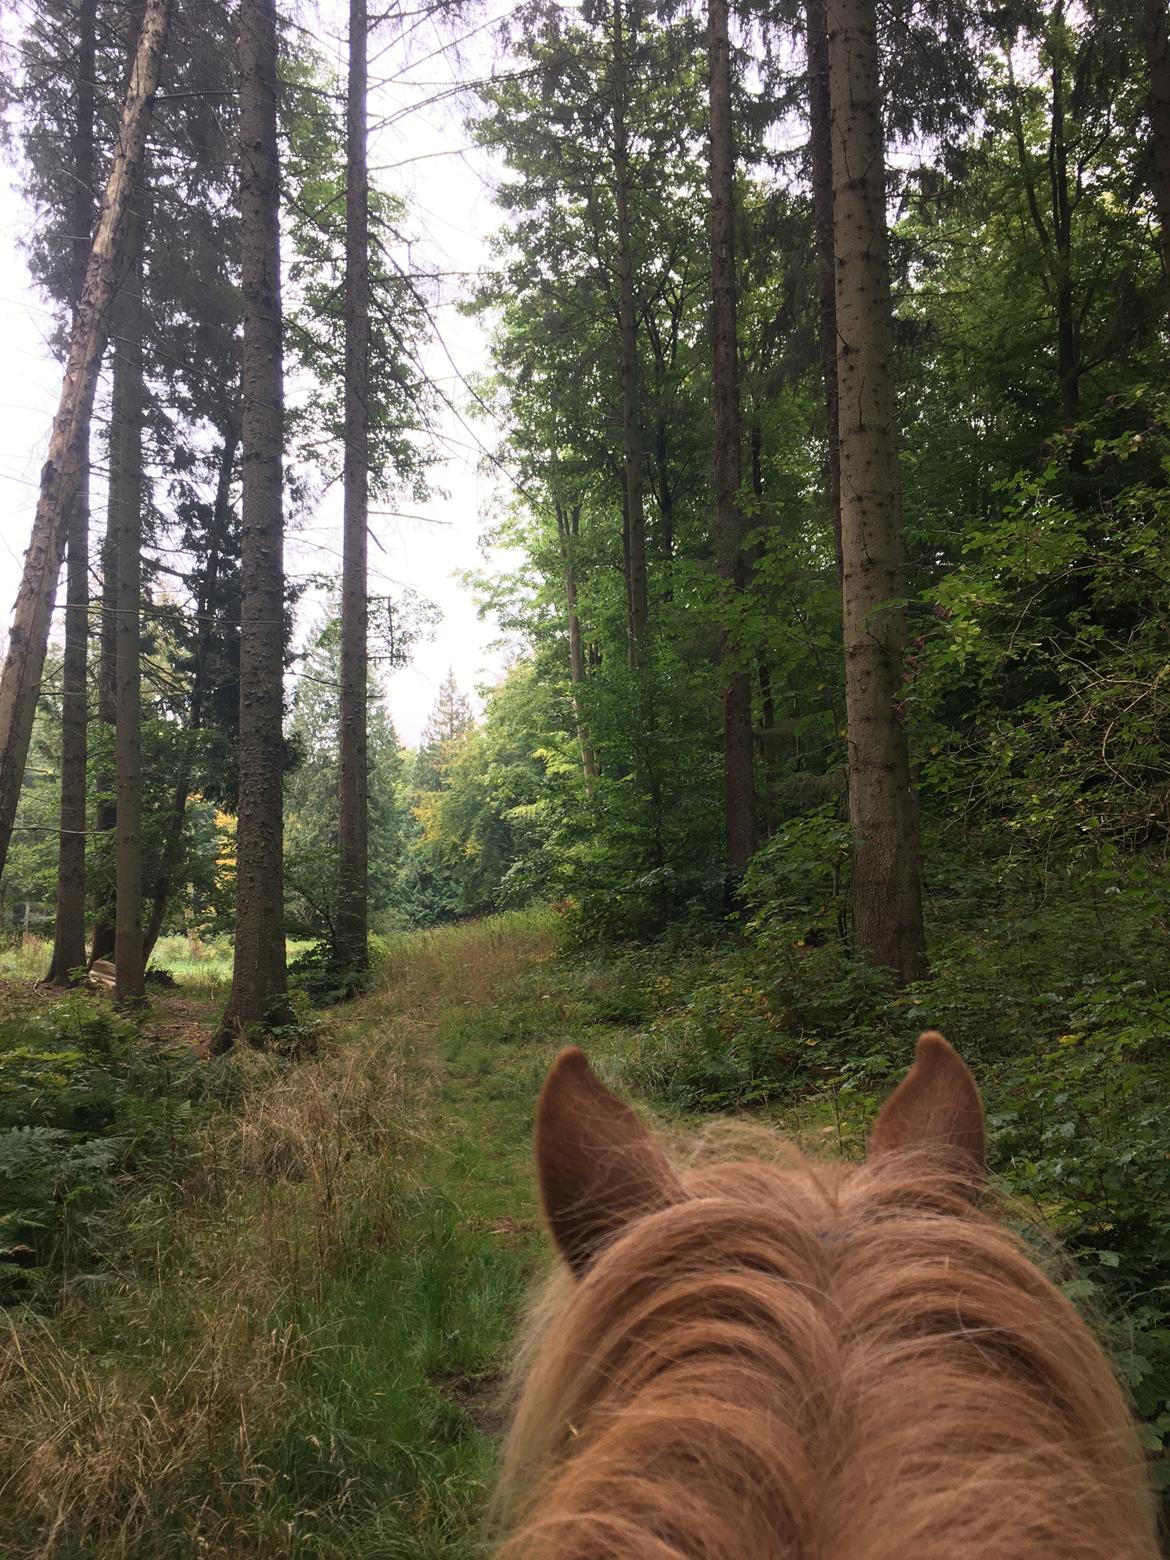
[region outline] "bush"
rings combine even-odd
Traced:
[[[872,1056],[883,1048],[888,1037],[883,1017],[891,991],[886,973],[852,960],[837,941],[822,942],[805,936],[801,925],[776,921],[757,931],[750,942],[716,963],[711,976],[696,985],[684,1005],[660,1019],[643,1034],[625,1068],[635,1082],[686,1110],[726,1109],[806,1093],[835,1075],[858,1054]]]

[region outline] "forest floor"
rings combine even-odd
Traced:
[[[601,1064],[621,1050],[647,999],[618,970],[554,959],[551,917],[522,913],[398,939],[376,991],[324,1021],[318,1055],[289,1065],[246,1054],[218,1064],[211,1103],[180,1166],[146,1189],[133,1177],[107,1225],[105,1263],[67,1287],[56,1308],[9,1308],[0,1383],[0,1553],[13,1557],[244,1555],[467,1558],[482,1553],[509,1351],[527,1293],[545,1262],[529,1154],[533,1108],[544,1070],[561,1045],[581,1042]],[[155,998],[148,1030],[171,1040],[211,1005],[206,994],[182,985]]]
[[[223,960],[169,958],[177,984],[155,989],[140,1027],[121,1022],[105,992],[53,997],[34,988],[44,949],[0,961],[0,1555],[9,1560],[143,1560],[147,1557],[302,1557],[325,1560],[474,1560],[491,1552],[487,1526],[512,1345],[529,1295],[549,1263],[531,1168],[532,1113],[545,1071],[562,1045],[581,1044],[605,1078],[667,1123],[737,1106],[847,1154],[861,1152],[868,1118],[907,1058],[922,1011],[957,1037],[981,1076],[1003,1184],[1063,1236],[1076,1235],[1080,1266],[1066,1290],[1106,1319],[1118,1369],[1133,1391],[1160,1487],[1170,1486],[1170,1334],[1165,1303],[1170,1167],[1164,1046],[1170,996],[1120,967],[1099,981],[1066,913],[996,943],[996,957],[941,958],[931,987],[893,996],[829,947],[748,945],[727,935],[591,955],[559,955],[555,915],[518,912],[391,939],[369,995],[321,1017],[297,997],[301,1025],[281,1054],[243,1047],[212,1063],[194,1057],[226,996]]]

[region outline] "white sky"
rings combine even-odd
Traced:
[[[419,237],[412,258],[419,271],[475,272],[486,262],[486,240],[500,220],[491,200],[491,170],[482,153],[470,147],[459,101],[426,102],[444,88],[490,67],[491,10],[480,10],[474,21],[420,25],[405,48],[386,30],[370,37],[371,83],[370,123],[396,115],[396,122],[370,134],[370,163],[375,181],[407,198],[407,229]],[[434,485],[447,493],[423,505],[407,499],[399,506],[427,519],[371,518],[370,592],[380,596],[408,586],[437,603],[444,615],[432,641],[418,645],[412,665],[391,674],[386,683],[391,713],[403,743],[415,745],[449,665],[466,693],[496,680],[507,657],[494,622],[479,620],[474,603],[454,577],[456,571],[484,565],[476,543],[502,479],[484,472],[476,442],[495,445],[492,428],[445,410],[440,425],[444,461],[434,470]],[[45,344],[52,316],[30,281],[19,242],[31,219],[16,190],[17,172],[7,167],[0,178],[0,338],[5,366],[0,386],[0,611],[6,636],[8,610],[15,597],[36,499],[40,469],[61,384],[61,370]],[[455,308],[469,280],[442,280],[434,314],[442,341],[430,345],[426,369],[460,409],[469,399],[460,378],[487,367],[487,344],[482,328]],[[287,548],[288,572],[340,573],[340,490],[335,488]],[[344,19],[327,0],[317,24],[320,48],[343,66]],[[472,34],[469,59],[455,60],[448,45],[457,34]],[[320,614],[320,597],[304,598],[299,631]],[[95,504],[95,531],[104,522]]]

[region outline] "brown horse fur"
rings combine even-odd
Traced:
[[[878,1116],[866,1165],[817,1164],[788,1147],[773,1161],[699,1164],[677,1177],[636,1115],[599,1082],[580,1051],[566,1050],[549,1073],[537,1112],[537,1159],[547,1218],[568,1265],[551,1284],[533,1339],[503,1473],[498,1506],[508,1531],[499,1560],[1009,1560],[1153,1560],[1157,1549],[1141,1454],[1126,1405],[1093,1335],[1016,1239],[991,1217],[983,1181],[983,1122],[978,1092],[965,1066],[940,1036],[922,1036],[914,1067]]]

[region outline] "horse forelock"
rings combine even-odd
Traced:
[[[499,1497],[508,1560],[683,1560],[1148,1560],[1157,1554],[1141,1456],[1128,1410],[1100,1347],[1073,1308],[969,1185],[906,1153],[858,1166],[820,1163],[756,1135],[773,1159],[697,1164],[682,1176],[685,1199],[636,1220],[601,1253],[580,1282],[559,1273],[535,1309]]]

